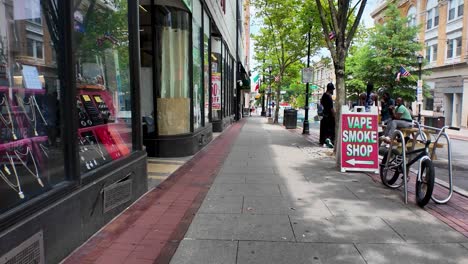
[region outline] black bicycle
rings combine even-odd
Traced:
[[[401,187],[404,184],[403,169],[406,169],[406,175],[408,175],[409,169],[412,165],[419,161],[419,166],[418,175],[416,181],[416,199],[417,203],[420,207],[424,207],[431,199],[435,182],[435,171],[433,163],[430,157],[429,148],[431,142],[422,131],[419,123],[416,123],[419,130],[419,135],[424,146],[424,147],[409,151],[403,151],[402,144],[400,145],[400,149],[394,147],[390,143],[390,148],[384,153],[380,168],[380,174],[382,182],[385,186],[394,189]],[[407,141],[408,139],[403,139],[400,131],[394,139],[398,142]],[[415,156],[408,161],[408,157],[414,156]],[[407,161],[405,166],[403,161]]]

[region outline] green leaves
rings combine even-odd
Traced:
[[[422,49],[422,45],[416,40],[419,26],[408,26],[408,18],[402,17],[400,12],[395,4],[389,3],[384,14],[385,19],[385,23],[376,25],[374,30],[370,32],[367,44],[354,50],[352,54],[348,59],[346,66],[346,72],[348,77],[347,84],[348,87],[347,94],[350,99],[354,99],[355,95],[365,91],[365,84],[370,81],[374,83],[374,88],[389,91],[395,97],[401,97],[406,101],[414,101],[415,97],[415,88],[417,84],[418,69],[417,56]],[[412,74],[407,77],[401,77],[400,81],[396,81],[396,76],[401,66]]]

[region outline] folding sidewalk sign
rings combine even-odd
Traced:
[[[356,107],[351,112],[347,106],[343,106],[341,121],[341,172],[352,171],[369,171],[379,173],[378,154],[379,147],[378,144],[378,112],[377,107],[371,107],[371,112],[365,112],[364,107]]]

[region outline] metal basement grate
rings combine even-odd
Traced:
[[[132,196],[132,179],[128,178],[126,180],[120,181],[113,184],[104,188],[103,201],[103,212],[105,213],[131,200]]]
[[[41,231],[32,236],[15,248],[11,250],[0,258],[0,264],[45,264],[44,254],[43,239],[43,235]]]

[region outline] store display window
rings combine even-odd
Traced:
[[[210,38],[210,19],[205,10],[204,14],[203,25],[204,23],[203,32],[204,32],[203,37],[203,47],[204,53],[203,57],[204,65],[204,102],[204,114],[205,124],[209,124],[209,117],[210,109],[209,111],[210,82],[210,68],[209,61],[210,52],[209,48]]]
[[[221,53],[221,45],[222,43],[220,38],[213,37],[212,40],[211,66],[211,89],[212,101],[211,105],[212,115],[212,120],[217,121],[222,119],[221,112],[222,86],[221,77],[222,60]]]
[[[52,1],[38,0],[0,1],[0,214],[51,190],[66,180],[64,170],[64,158],[62,134],[62,113],[60,109],[60,100],[64,94],[62,72],[64,65],[58,60],[60,56],[56,48],[62,46],[58,28],[61,20],[55,20],[44,12],[45,8],[51,9]]]
[[[202,16],[202,8],[201,4],[199,0],[193,0],[192,27],[192,41],[193,47],[192,51],[193,55],[193,117],[194,129],[198,129],[202,126],[202,122],[203,116],[202,117],[203,101],[203,85],[204,81],[203,79],[204,75],[203,68],[203,39]]]
[[[129,69],[128,9],[127,1],[109,1],[75,0],[74,22],[73,41],[74,45],[77,93],[76,102],[79,126],[77,139],[80,162],[80,169],[82,174],[96,169],[112,161],[117,160],[129,155],[132,151],[131,110],[131,95]]]
[[[156,119],[157,131],[160,136],[185,134],[190,133],[190,107],[191,103],[190,94],[191,79],[189,75],[190,71],[190,53],[193,49],[190,45],[190,28],[192,21],[188,12],[179,8],[168,6],[163,6],[155,5],[154,22],[156,34],[153,38],[156,43],[157,50],[153,51],[160,56],[155,57],[156,61],[155,65],[160,66],[154,79],[157,97],[156,102]]]

